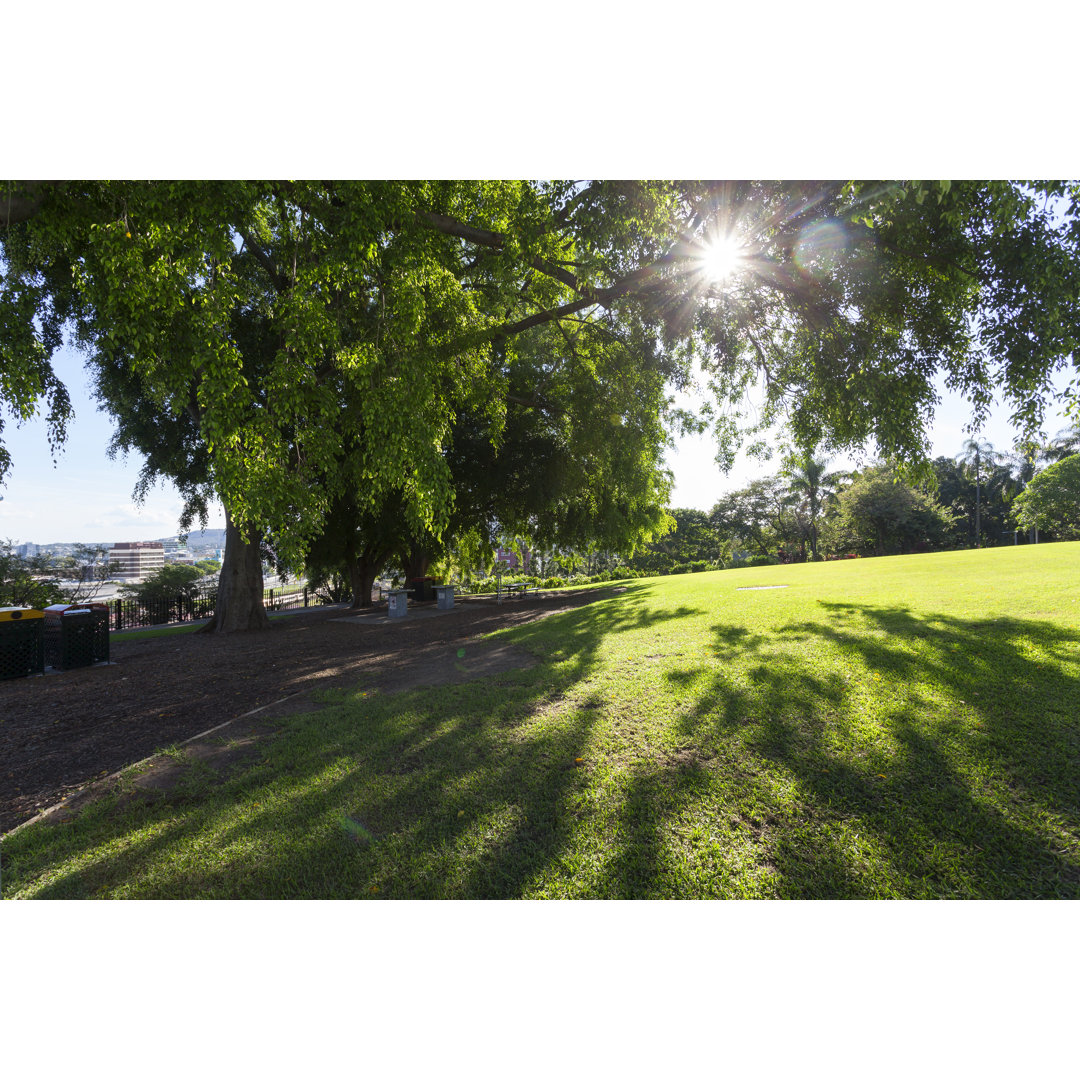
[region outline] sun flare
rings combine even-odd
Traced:
[[[703,272],[708,279],[719,282],[731,277],[739,270],[741,262],[745,254],[745,250],[732,236],[715,238],[705,245],[701,258]]]

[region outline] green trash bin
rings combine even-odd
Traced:
[[[0,680],[8,679],[44,673],[44,612],[37,609],[6,607],[0,609]]]
[[[80,605],[52,605],[45,609],[45,664],[57,670],[66,670],[109,661],[109,618],[107,605],[102,603],[91,603]]]

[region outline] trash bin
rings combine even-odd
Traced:
[[[396,590],[390,590],[388,593],[388,615],[393,618],[406,616],[407,608],[408,595],[407,590],[401,589]]]
[[[45,664],[61,671],[109,661],[109,625],[108,606],[103,603],[91,603],[80,605],[52,605],[45,609]]]
[[[446,610],[454,608],[454,585],[436,585],[434,589],[437,599],[437,608],[441,610]]]
[[[0,680],[44,673],[44,614],[41,610],[25,608],[6,607],[0,609]]]

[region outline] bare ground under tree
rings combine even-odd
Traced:
[[[275,619],[266,631],[229,635],[183,634],[148,639],[113,635],[110,664],[0,683],[0,832],[7,832],[95,780],[214,727],[289,697],[288,701],[259,715],[261,720],[310,708],[313,690],[358,685],[388,691],[459,681],[526,665],[531,659],[519,649],[479,639],[492,631],[521,624],[611,595],[608,591],[586,590],[513,600],[497,607],[493,599],[460,603],[449,613],[418,609],[403,621],[385,619],[378,611],[341,621],[352,613],[341,608],[312,610]],[[465,665],[458,662],[457,650],[469,643]]]

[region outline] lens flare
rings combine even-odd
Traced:
[[[836,270],[840,259],[847,246],[847,236],[842,226],[838,222],[824,221],[807,226],[802,230],[793,250],[793,257],[796,264],[804,273],[820,276],[827,276]]]
[[[703,272],[708,279],[718,282],[727,279],[738,272],[746,250],[732,236],[724,236],[714,239],[705,245],[701,258]]]

